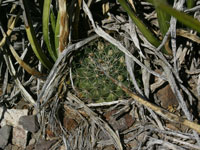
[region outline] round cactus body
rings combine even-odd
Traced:
[[[124,83],[126,86],[130,87],[130,83],[128,80],[128,74],[126,69],[125,60],[124,54],[114,46],[111,44],[102,40],[98,40],[92,44],[85,46],[81,52],[75,56],[76,59],[72,62],[73,74],[73,79],[75,87],[79,94],[78,94],[84,101],[89,102],[101,102],[112,101],[128,97],[123,90],[116,85],[107,77],[102,72],[99,66],[107,72],[111,76],[120,82]]]

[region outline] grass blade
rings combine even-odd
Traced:
[[[60,24],[60,14],[58,11],[57,22],[56,20],[55,34],[55,48],[58,56],[58,54],[59,40]]]
[[[118,0],[118,1],[120,4],[128,14],[131,18],[138,28],[149,42],[156,47],[158,47],[160,44],[160,42],[147,27],[136,15],[134,12],[129,6],[126,0]]]
[[[50,55],[55,62],[57,58],[57,54],[55,48],[54,50],[54,46],[51,45],[50,35],[49,22],[50,10],[51,0],[44,0],[43,15],[43,20],[42,18],[43,24],[43,34],[44,40],[48,49]]]
[[[11,44],[9,44],[9,47],[12,54],[21,67],[25,70],[30,74],[34,76],[43,80],[43,79],[46,75],[43,74],[39,72],[33,68],[32,68],[26,63],[21,59]]]
[[[187,0],[187,8],[192,8],[194,6],[195,2],[195,0]]]
[[[162,0],[157,0],[156,3],[156,7],[158,7],[160,9],[173,16],[179,21],[188,27],[189,27],[199,32],[200,34],[200,22],[192,17],[188,15],[187,15],[184,13],[177,10],[166,4],[164,4]],[[154,4],[153,1],[154,0],[149,0],[150,2]]]
[[[11,45],[9,40],[6,40],[6,38],[8,38],[12,31],[15,26],[16,22],[16,19],[17,21],[19,16],[18,14],[16,18],[15,16],[14,20],[12,16],[9,20],[11,20],[11,22],[9,26],[8,27],[8,31],[5,33],[2,27],[0,25],[1,30],[3,34],[3,36],[5,40],[9,46],[11,52],[13,56],[22,68],[24,68],[24,70],[25,70],[30,74],[39,78],[43,79],[44,76],[46,76],[36,70],[32,68],[21,59],[17,53],[12,45]],[[1,45],[0,47],[1,49]],[[6,34],[7,33],[9,34]]]
[[[163,36],[165,35],[168,30],[170,25],[169,20],[170,22],[170,15],[167,13],[163,11],[157,7],[156,8],[156,4],[157,0],[153,0],[156,12],[157,12],[157,16],[160,29],[161,32]],[[166,4],[167,4],[167,0],[163,0],[163,3]]]
[[[55,33],[56,23],[56,21],[54,13],[52,9],[50,9],[50,13],[51,25],[53,32],[54,33]]]
[[[51,69],[53,65],[48,59],[46,55],[42,52],[42,49],[39,44],[37,40],[36,35],[34,31],[33,26],[31,21],[30,16],[27,9],[28,9],[28,7],[26,3],[26,0],[20,0],[21,4],[22,7],[24,11],[23,14],[25,26],[26,31],[28,39],[34,52],[37,57],[41,62],[47,69]]]
[[[158,47],[159,46],[161,42],[154,35],[142,21],[138,18],[134,12],[129,6],[126,0],[118,0],[118,1],[123,8],[128,14],[131,18],[140,31],[149,42],[156,47]],[[172,53],[164,48],[163,48],[160,50],[164,53],[168,55],[172,55]]]

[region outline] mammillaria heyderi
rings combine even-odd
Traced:
[[[99,102],[112,101],[120,99],[127,97],[127,96],[121,89],[105,76],[103,72],[97,67],[97,63],[100,66],[114,78],[122,83],[128,87],[130,87],[130,81],[128,81],[128,74],[126,69],[125,58],[123,53],[111,44],[102,40],[98,40],[93,42],[94,43],[88,45],[83,48],[84,50],[77,54],[72,66],[73,70],[73,78],[75,87],[78,92],[80,98],[89,102]]]

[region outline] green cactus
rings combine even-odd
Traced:
[[[127,96],[123,91],[123,90],[116,86],[112,81],[107,78],[97,66],[96,63],[100,66],[114,78],[119,81],[123,83],[128,87],[132,86],[128,80],[128,74],[126,68],[125,61],[125,57],[123,53],[111,44],[102,40],[97,40],[83,48],[84,50],[75,55],[75,58],[72,64],[73,75],[73,79],[75,87],[79,93],[80,97],[87,102],[91,101],[94,102],[105,102],[117,100],[122,98],[126,98]]]

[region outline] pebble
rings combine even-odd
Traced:
[[[39,124],[37,118],[37,116],[35,115],[32,115],[28,116],[21,116],[19,120],[19,124],[23,126],[22,127],[26,130],[32,132],[30,133],[34,133],[38,131],[39,129]]]
[[[13,130],[12,140],[12,144],[18,146],[19,147],[26,148],[28,135],[28,131],[27,131],[20,127],[14,127]]]
[[[4,126],[0,129],[0,148],[4,149],[7,144],[8,144],[8,141],[10,136],[11,130],[11,126],[6,125]]]

